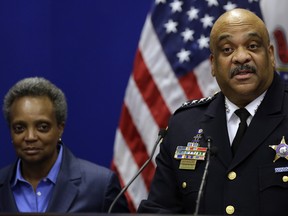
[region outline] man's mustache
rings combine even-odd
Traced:
[[[256,73],[256,68],[253,66],[247,65],[248,64],[244,65],[240,65],[230,71],[230,78],[234,77],[235,75],[239,74],[244,71],[247,71],[247,73]]]

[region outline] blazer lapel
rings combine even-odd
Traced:
[[[63,152],[63,157],[62,161],[61,168],[58,175],[56,184],[53,193],[52,197],[50,201],[46,212],[68,212],[71,205],[76,197],[78,193],[78,190],[77,185],[79,185],[81,180],[81,175],[79,165],[76,161],[77,161],[64,145],[62,145],[64,151]]]
[[[47,209],[47,212],[68,212],[69,209],[73,201],[77,195],[78,194],[78,190],[75,186],[63,173],[59,173],[59,176],[56,184],[54,190],[52,198]]]

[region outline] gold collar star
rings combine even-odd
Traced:
[[[276,154],[274,159],[273,162],[274,162],[280,158],[286,158],[284,159],[288,160],[288,145],[286,144],[284,136],[283,136],[281,141],[280,144],[276,145],[270,145],[268,146],[275,150]]]

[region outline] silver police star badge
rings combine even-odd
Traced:
[[[284,136],[283,136],[281,141],[280,144],[276,145],[269,145],[269,147],[270,147],[276,151],[276,153],[275,157],[273,161],[274,162],[280,158],[284,158],[288,160],[288,145],[286,144]]]

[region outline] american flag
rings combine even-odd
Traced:
[[[262,17],[258,0],[229,1],[225,0],[156,0],[147,16],[141,35],[138,48],[136,53],[133,71],[129,79],[126,91],[119,124],[116,132],[112,167],[118,174],[123,186],[127,184],[151,154],[159,129],[166,127],[171,114],[185,101],[213,95],[218,90],[218,86],[211,74],[209,59],[209,36],[211,28],[216,19],[224,12],[237,7],[245,8],[255,12],[258,16]],[[132,211],[136,210],[141,200],[147,198],[148,193],[155,168],[155,161],[149,164],[128,189],[126,193]]]

